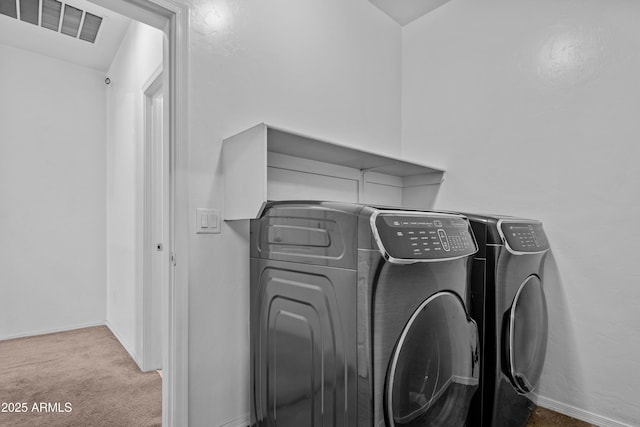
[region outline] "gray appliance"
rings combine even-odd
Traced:
[[[479,352],[477,326],[468,314],[469,276],[472,259],[477,247],[467,218],[454,214],[387,209],[361,205],[323,202],[271,202],[251,224],[250,264],[251,276],[250,320],[252,423],[256,426],[300,427],[409,426],[465,426],[470,402],[479,385]]]
[[[486,427],[516,427],[525,425],[533,405],[529,394],[536,389],[545,359],[548,327],[547,309],[543,286],[543,272],[545,258],[549,250],[549,244],[540,221],[505,216],[465,214],[470,220],[479,248],[474,258],[472,272],[472,317],[477,321],[482,342],[481,373],[481,392],[475,396],[471,411],[472,418],[479,420],[478,425]]]

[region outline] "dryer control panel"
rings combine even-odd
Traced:
[[[435,261],[462,257],[474,254],[477,250],[476,242],[471,232],[469,222],[463,217],[452,215],[429,213],[402,213],[380,212],[371,223],[378,244],[382,252],[389,260],[400,262]]]
[[[549,250],[549,243],[540,222],[519,220],[501,220],[499,223],[499,229],[509,251],[515,254],[534,253],[540,253]]]

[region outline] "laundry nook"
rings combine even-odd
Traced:
[[[640,1],[609,0],[0,0],[0,426],[330,427],[640,427],[640,362],[637,218],[640,213]]]

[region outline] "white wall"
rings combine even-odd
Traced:
[[[640,382],[640,341],[638,337],[640,290],[637,271],[640,203],[640,143],[640,86],[637,79],[640,74],[640,3],[621,1],[542,1],[454,0],[403,29],[403,154],[442,166],[449,171],[436,204],[439,208],[505,213],[542,219],[553,249],[546,273],[545,290],[549,299],[550,337],[546,364],[541,381],[539,402],[603,425],[640,424],[640,409],[637,393]]]
[[[346,144],[393,154],[399,153],[400,126],[401,29],[366,0],[274,0],[267,2],[190,0],[189,101],[190,212],[191,230],[189,261],[189,426],[247,425],[249,410],[249,342],[248,338],[249,272],[248,228],[247,222],[224,223],[221,235],[195,235],[195,207],[224,208],[220,156],[222,139],[262,122]]]
[[[142,261],[138,259],[137,233],[141,233],[141,199],[137,197],[137,189],[141,184],[140,166],[142,145],[144,141],[143,87],[162,63],[163,35],[159,30],[133,21],[126,33],[107,74],[111,81],[106,91],[107,143],[106,152],[107,166],[106,173],[107,249],[106,253],[107,265],[106,317],[108,324],[124,346],[135,359],[139,358],[141,341],[137,334],[138,311],[142,288],[136,287],[141,271],[138,267]]]
[[[102,74],[93,70],[0,44],[0,272],[0,339],[75,328],[104,323],[105,314],[105,92]]]

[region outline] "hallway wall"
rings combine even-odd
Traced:
[[[64,330],[104,323],[106,302],[105,281],[106,266],[105,259],[106,226],[105,97],[104,75],[94,70],[0,44],[0,206],[0,339]]]
[[[163,35],[161,31],[138,22],[132,22],[107,73],[111,81],[106,92],[107,138],[106,157],[107,161],[106,172],[107,247],[106,318],[108,325],[134,359],[139,362],[141,340],[137,328],[140,318],[141,283],[142,277],[141,260],[142,201],[140,197],[142,181],[141,170],[144,139],[143,87],[162,63]]]

